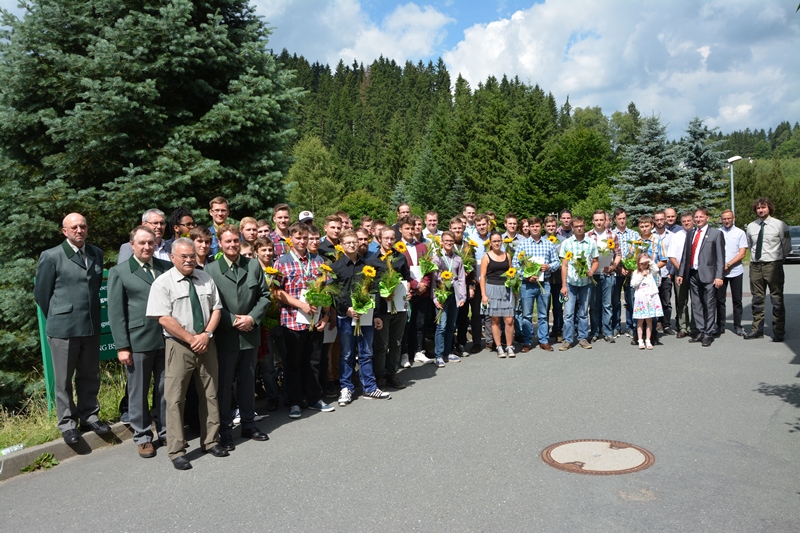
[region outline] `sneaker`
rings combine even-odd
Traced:
[[[621,334],[619,330],[615,330],[613,333],[613,338],[617,338],[620,337]]]
[[[643,340],[641,339],[639,339],[638,343],[638,347],[640,350],[644,350],[645,349],[645,345]]]
[[[391,394],[383,391],[377,388],[372,391],[363,393],[363,397],[366,399],[373,399],[386,400],[391,399]]]
[[[592,346],[587,339],[581,339],[578,344],[581,347],[585,349],[592,349]]]
[[[461,358],[458,356],[454,354],[450,354],[448,358],[448,362],[456,363],[461,361]]]
[[[498,358],[504,358],[506,357],[506,353],[503,349],[502,346],[498,346],[496,349],[497,354]]]
[[[571,344],[570,342],[565,340],[565,342],[564,340],[559,348],[559,351],[566,351],[570,349],[571,348]]]
[[[347,388],[343,388],[340,392],[339,399],[338,397],[338,402],[340,406],[345,406],[352,402],[352,393]]]
[[[650,340],[645,340],[645,346],[647,350],[651,350],[653,349],[653,345],[652,345]]]
[[[435,360],[435,364],[438,368],[442,368],[445,367],[445,362],[443,358],[441,357],[436,357]]]
[[[515,358],[516,356],[516,354],[513,346],[509,345],[506,350],[506,353],[509,358]]]
[[[302,410],[300,406],[298,405],[292,405],[289,410],[289,418],[296,419],[300,418],[301,416]]]
[[[257,412],[255,413],[254,414],[254,419],[252,419],[256,422],[261,421],[263,418],[263,416],[258,414]]]
[[[414,358],[414,362],[417,362],[423,364],[429,363],[433,362],[433,359],[429,358],[426,356],[424,351],[420,351],[415,354]]]
[[[124,411],[126,412],[121,413],[120,420],[120,422],[125,423],[123,424],[129,425],[130,422],[129,413],[128,411]]]
[[[607,343],[615,343],[615,341],[614,337],[610,336],[605,336],[604,339]]]
[[[408,354],[402,354],[400,364],[403,368],[409,368],[411,367],[411,363],[409,362],[409,358]]]
[[[317,402],[312,405],[309,405],[309,409],[316,410],[324,412],[330,412],[335,411],[335,407],[333,405],[324,403],[322,400],[318,400]]]
[[[233,418],[232,416],[233,421],[233,425],[238,425],[241,421],[240,413],[238,408],[235,408],[233,412]]]
[[[632,338],[633,338],[632,332],[629,330],[628,329],[625,333],[626,336]]]

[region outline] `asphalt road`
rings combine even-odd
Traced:
[[[669,336],[653,351],[639,351],[625,341],[550,353],[537,350],[508,361],[486,351],[442,369],[420,364],[400,374],[412,385],[384,402],[361,399],[332,413],[305,413],[301,420],[291,421],[284,409],[265,418],[259,426],[270,434],[270,442],[240,442],[228,459],[201,455],[195,438],[189,452],[195,469],[183,473],[172,469],[165,452],[150,460],[139,459],[132,441],[68,460],[52,470],[20,476],[0,484],[0,531],[391,531],[672,531],[779,532],[800,531],[800,266],[787,266],[788,337],[784,344],[767,339],[746,341],[728,332],[706,349]],[[545,465],[538,454],[551,443],[581,438],[622,440],[650,450],[656,458],[650,469],[626,475],[594,476],[571,474]],[[749,301],[746,297],[745,319],[749,327]]]

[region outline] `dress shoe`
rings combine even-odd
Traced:
[[[690,338],[689,342],[692,343],[699,343],[703,342],[704,337],[700,334],[699,334]]]
[[[215,445],[207,449],[202,449],[203,453],[208,453],[216,457],[226,457],[230,454],[218,444]]]
[[[241,434],[242,438],[255,440],[258,441],[266,441],[270,439],[267,434],[263,432],[256,428],[250,429],[242,429]]]
[[[156,451],[152,443],[153,442],[146,442],[138,445],[138,453],[141,458],[151,458],[156,456]]]
[[[676,336],[677,338],[681,339],[686,337],[687,336],[687,332],[685,331],[679,331]]]
[[[764,336],[762,331],[751,331],[751,332],[744,335],[744,339],[747,340],[761,338]]]
[[[672,328],[668,327],[663,330],[663,334],[666,335],[675,335],[675,331]]]
[[[88,431],[94,431],[96,434],[101,435],[106,434],[111,432],[110,426],[106,423],[102,421],[98,420],[99,421],[85,423],[81,424],[80,429],[85,432]]]
[[[174,468],[180,470],[188,470],[193,468],[189,460],[185,456],[181,455],[172,460]]]
[[[524,345],[521,350],[521,353],[526,353],[530,351],[531,350],[531,346],[529,345]]]
[[[277,411],[277,410],[279,406],[279,401],[277,400],[267,400],[266,407],[266,411],[271,412]]]
[[[773,342],[783,342],[784,340],[784,334],[782,333],[774,333],[773,336]]]
[[[68,445],[72,445],[77,444],[80,438],[80,433],[75,429],[70,429],[63,432],[62,435],[64,442],[68,444]]]
[[[397,390],[401,390],[406,388],[407,386],[401,381],[399,379],[396,375],[386,377],[386,382],[388,386]]]
[[[224,450],[228,452],[235,451],[235,446],[232,437],[229,435],[223,435],[225,436],[220,435],[219,446]]]
[[[702,337],[701,344],[702,347],[710,347],[713,341],[713,337],[709,336],[705,336],[707,337]]]
[[[551,352],[554,351],[553,347],[548,343],[542,343],[544,344],[540,344],[539,346],[542,350]]]

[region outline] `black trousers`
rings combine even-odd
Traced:
[[[743,307],[742,303],[743,287],[743,273],[738,276],[729,278],[727,277],[723,278],[723,285],[716,290],[717,308],[717,330],[721,332],[725,329],[726,318],[727,314],[726,309],[727,288],[730,286],[733,306],[733,322],[735,331],[742,327],[742,322]]]
[[[412,359],[415,353],[425,350],[425,323],[428,306],[431,304],[430,296],[421,296],[417,295],[412,297],[410,301],[411,311],[410,320],[406,323],[402,345],[401,353],[407,353]]]
[[[290,405],[302,405],[304,396],[310,406],[322,398],[322,390],[320,386],[318,376],[323,336],[322,332],[308,330],[302,331],[296,331],[283,327],[283,333],[286,351],[284,374],[284,383],[287,399]]]
[[[473,346],[481,346],[483,335],[482,331],[483,325],[480,310],[482,295],[480,285],[476,285],[473,298],[467,299],[465,305],[458,309],[456,324],[457,331],[456,336],[456,342],[460,347],[465,347],[467,340],[467,330],[471,329],[472,332]],[[469,318],[470,309],[472,314],[471,319]]]

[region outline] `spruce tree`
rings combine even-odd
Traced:
[[[696,117],[687,125],[686,136],[681,139],[680,144],[683,151],[684,168],[694,187],[693,203],[698,206],[703,206],[717,212],[724,206],[728,208],[726,200],[729,196],[729,181],[719,174],[725,165],[726,152],[721,149],[724,141],[712,140],[713,130],[709,130],[702,119]]]

